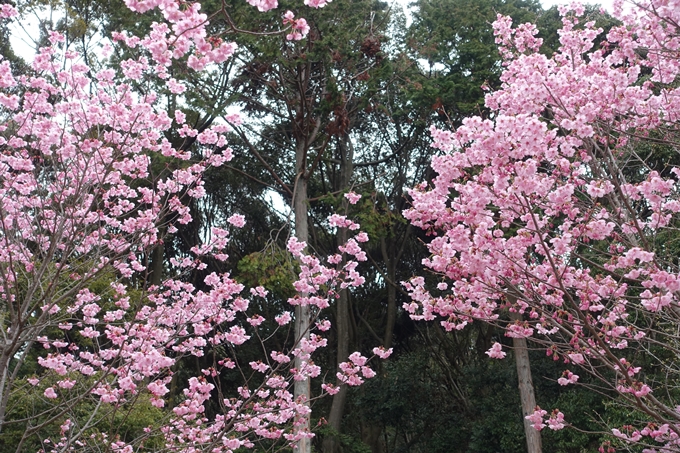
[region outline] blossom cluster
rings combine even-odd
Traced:
[[[189,124],[182,110],[167,113],[157,86],[179,95],[187,88],[169,74],[178,59],[197,72],[231,57],[236,45],[207,37],[207,17],[200,12],[200,4],[166,0],[126,0],[127,7],[141,13],[158,7],[165,22],[152,24],[150,35],[140,38],[114,32],[114,43],[144,50],[120,63],[118,72],[102,62],[100,71],[86,65],[79,54],[68,49],[62,35],[50,32],[50,45],[39,50],[29,75],[15,76],[11,63],[0,58],[0,299],[4,308],[0,373],[7,377],[9,367],[20,367],[33,348],[40,347],[36,374],[20,380],[15,372],[2,382],[0,406],[5,407],[17,388],[36,396],[46,407],[44,415],[59,420],[61,439],[43,439],[45,450],[100,449],[128,453],[142,448],[144,438],[126,441],[101,435],[85,436],[92,427],[78,419],[78,405],[82,403],[104,413],[144,402],[158,409],[171,406],[156,426],[144,428],[149,436],[161,436],[167,450],[226,452],[252,447],[257,439],[280,439],[294,442],[312,433],[290,430],[296,419],[308,417],[309,403],[293,397],[293,382],[319,376],[322,370],[312,361],[313,352],[328,342],[320,335],[331,327],[327,320],[319,320],[313,330],[283,350],[269,350],[263,359],[240,364],[237,354],[227,355],[187,378],[179,402],[169,399],[179,361],[186,356],[202,357],[216,350],[238,351],[238,347],[256,337],[266,319],[252,309],[252,301],[269,296],[262,286],[247,290],[228,273],[209,273],[198,288],[182,277],[192,271],[206,269],[206,258],[224,262],[231,228],[242,228],[247,220],[237,212],[225,220],[228,226],[212,229],[198,246],[166,263],[169,277],[152,286],[147,284],[154,271],[149,258],[180,225],[192,222],[190,202],[204,197],[203,176],[208,167],[220,166],[233,158],[227,142],[228,125],[215,123],[199,131]],[[356,266],[367,257],[358,244],[369,240],[357,224],[339,215],[329,220],[356,233],[325,261],[304,252],[305,245],[291,240],[289,250],[300,262],[301,272],[294,286],[300,295],[289,303],[326,309],[341,290],[365,283]],[[373,376],[366,357],[354,352],[339,379],[355,383],[355,366],[364,378]],[[244,377],[244,383],[231,394],[220,387],[220,374],[236,368]],[[305,21],[287,13],[285,19],[298,40],[310,30]],[[167,137],[174,127],[179,137],[196,144],[196,152],[172,144]],[[0,5],[0,17],[10,19],[18,14],[10,5]],[[293,318],[285,311],[273,319],[281,329]],[[209,415],[208,401],[221,407],[218,415]],[[159,173],[153,166],[158,162],[173,162]],[[390,352],[376,348],[375,356],[386,358]],[[334,386],[324,384],[321,393],[338,391]],[[275,6],[275,2],[255,5],[265,10]],[[0,413],[0,428],[7,420]],[[318,8],[326,2],[309,2]]]
[[[638,158],[636,147],[653,135],[669,144],[677,141],[680,91],[674,83],[680,75],[677,32],[680,4],[676,1],[647,0],[625,12],[620,8],[617,13],[623,25],[612,27],[603,44],[594,41],[603,32],[591,21],[580,22],[584,9],[577,4],[561,8],[560,48],[551,58],[539,52],[541,42],[533,25],[513,26],[510,18],[499,16],[493,27],[503,60],[502,88],[486,95],[486,106],[494,113],[488,118],[468,117],[455,132],[432,128],[432,145],[443,152],[431,159],[437,177],[411,190],[412,208],[404,213],[412,224],[429,232],[429,257],[422,262],[443,281],[432,290],[422,276],[403,283],[413,300],[403,306],[414,319],[437,320],[448,330],[463,328],[474,319],[497,323],[509,337],[529,337],[548,346],[549,355],[588,372],[602,366],[618,377],[616,381],[602,381],[633,405],[643,405],[656,423],[678,428],[674,402],[653,398],[655,384],[627,370],[640,370],[640,365],[626,361],[632,347],[648,350],[655,342],[647,337],[650,323],[657,323],[667,345],[678,345],[677,333],[680,272],[658,240],[676,230],[680,208],[680,173],[677,168],[627,167]],[[529,417],[538,430],[545,425],[546,411],[539,410]],[[554,413],[546,421],[553,430],[564,426],[562,413]],[[557,381],[563,385],[575,383],[579,376],[569,371]],[[519,313],[523,319],[511,322],[503,321],[506,308]],[[494,359],[506,355],[498,342],[486,353]],[[677,448],[678,440],[661,436],[666,448]]]
[[[285,25],[290,25],[291,29],[291,33],[287,34],[286,37],[287,40],[300,40],[304,38],[309,32],[310,28],[305,18],[301,18],[295,19],[295,15],[292,11],[288,11],[284,14],[283,23]]]

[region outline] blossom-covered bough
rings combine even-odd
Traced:
[[[422,276],[405,283],[413,302],[404,305],[414,319],[439,320],[446,329],[460,329],[473,320],[483,320],[503,326],[508,337],[528,337],[535,343],[544,344],[550,357],[567,362],[570,369],[558,380],[563,386],[577,382],[579,373],[587,373],[636,409],[639,416],[624,428],[611,426],[613,435],[625,441],[647,445],[648,451],[680,451],[680,397],[676,389],[680,375],[677,357],[680,350],[680,279],[677,247],[680,204],[680,144],[680,3],[676,0],[654,0],[617,6],[615,14],[623,24],[610,29],[604,42],[593,42],[602,31],[584,18],[582,6],[561,7],[563,27],[559,32],[561,47],[551,58],[539,53],[540,41],[532,24],[513,27],[509,18],[500,16],[493,26],[504,63],[503,88],[487,95],[486,104],[492,111],[491,119],[468,118],[455,133],[432,128],[433,146],[443,151],[431,161],[437,178],[412,190],[413,207],[404,215],[432,236],[424,265],[442,279],[437,288],[430,288]],[[529,418],[536,428],[563,428],[566,423],[561,412],[537,409]],[[495,344],[487,354],[498,359],[505,355],[500,344]],[[505,309],[522,315],[509,323],[501,314]]]
[[[313,352],[327,343],[322,336],[330,324],[320,319],[306,336],[295,339],[283,350],[272,350],[257,329],[265,319],[248,307],[250,299],[268,297],[263,287],[247,290],[227,273],[207,275],[201,291],[181,278],[192,269],[204,269],[206,256],[223,262],[230,229],[244,226],[244,218],[235,213],[222,228],[214,228],[201,246],[193,247],[191,256],[171,260],[167,268],[176,276],[151,287],[144,285],[150,253],[176,225],[192,221],[186,201],[204,196],[202,175],[209,166],[218,166],[231,159],[226,125],[216,124],[200,132],[188,124],[182,111],[166,113],[152,86],[165,85],[171,93],[182,93],[184,85],[170,76],[172,64],[181,59],[196,72],[227,60],[234,52],[235,44],[209,39],[206,32],[207,19],[197,3],[129,0],[128,7],[141,13],[159,7],[166,22],[154,24],[149,35],[141,39],[118,33],[113,39],[140,50],[137,57],[123,61],[118,69],[103,67],[98,73],[82,63],[81,55],[64,47],[62,35],[50,33],[51,45],[40,50],[33,63],[31,75],[14,76],[10,62],[0,60],[0,435],[18,424],[23,434],[13,444],[19,452],[38,446],[44,451],[117,451],[230,452],[264,439],[282,439],[293,443],[312,434],[295,426],[308,426],[309,402],[292,396],[293,381],[320,376],[320,369],[312,360]],[[303,296],[290,299],[291,304],[326,308],[339,290],[364,283],[356,269],[358,260],[366,260],[359,244],[368,240],[355,223],[337,214],[331,220],[334,226],[351,230],[348,242],[340,246],[338,254],[323,260],[305,253],[305,244],[291,239],[289,249],[301,266],[296,288]],[[337,379],[355,386],[374,374],[357,352],[342,367]],[[117,430],[116,421],[124,420],[140,406],[158,416],[135,437]],[[176,382],[172,378],[181,357],[212,355],[214,364]],[[240,363],[237,347],[249,341],[260,341],[267,354],[262,360]],[[171,129],[197,142],[202,158],[172,145],[164,134]],[[286,12],[283,20],[290,40],[301,39],[309,29],[305,21]],[[218,375],[228,369],[241,370],[242,386],[223,390]],[[154,155],[174,163],[165,173],[155,176],[151,163]],[[167,401],[171,386],[185,383],[180,400]],[[5,3],[0,10],[4,21],[17,15],[14,9]],[[283,312],[275,320],[282,329],[291,321],[290,313]],[[318,395],[338,391],[332,384],[323,384]],[[220,409],[209,414],[205,406],[210,399]],[[275,1],[254,5],[264,10],[277,6]],[[390,353],[376,347],[375,354],[384,358]],[[221,356],[214,354],[219,347],[229,352]],[[144,91],[131,89],[149,83]],[[351,194],[348,198],[354,204],[358,196]]]

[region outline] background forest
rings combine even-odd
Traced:
[[[234,158],[220,167],[208,167],[203,175],[204,197],[183,199],[193,221],[162,232],[164,239],[143,256],[147,271],[132,285],[141,292],[162,282],[193,249],[202,246],[213,227],[220,227],[235,214],[245,216],[247,227],[233,231],[225,250],[228,260],[208,259],[205,267],[189,269],[182,279],[200,290],[211,273],[230,272],[235,281],[249,287],[263,286],[270,294],[257,308],[272,343],[282,345],[291,339],[276,328],[274,318],[286,309],[299,268],[286,251],[287,239],[306,225],[309,249],[321,256],[329,256],[349,238],[326,219],[334,212],[343,212],[355,219],[370,238],[364,246],[367,259],[357,265],[366,284],[340,290],[326,315],[331,322],[327,347],[316,352],[313,360],[324,370],[334,370],[355,350],[367,355],[376,345],[394,349],[390,358],[375,364],[376,376],[357,388],[341,385],[338,393],[312,402],[313,451],[328,453],[511,453],[527,451],[513,342],[500,328],[476,321],[463,330],[448,331],[438,322],[413,321],[402,306],[411,299],[401,283],[422,272],[422,261],[429,256],[427,232],[412,226],[401,214],[412,205],[407,190],[435,176],[429,161],[441,151],[431,146],[430,126],[454,129],[470,116],[491,117],[484,103],[485,93],[500,88],[501,61],[491,24],[499,13],[512,17],[514,23],[535,22],[544,41],[540,52],[550,57],[559,47],[557,30],[563,25],[556,7],[546,10],[535,0],[419,0],[411,5],[408,19],[398,4],[371,0],[337,0],[323,8],[303,12],[311,30],[305,39],[289,41],[279,32],[282,11],[300,6],[285,0],[276,11],[260,12],[242,0],[205,0],[201,12],[216,15],[207,32],[238,44],[234,56],[212,71],[194,72],[180,65],[171,67],[171,76],[187,86],[184,94],[156,86],[169,115],[179,109],[199,135],[216,124],[229,124],[232,130],[228,137]],[[631,410],[611,399],[611,393],[582,376],[578,386],[561,386],[556,380],[567,368],[561,359],[546,357],[546,347],[528,341],[535,396],[540,405],[569,413],[570,430],[542,430],[543,450],[558,453],[593,452],[615,440],[608,428],[631,418]],[[138,15],[128,10],[121,0],[68,0],[62,1],[16,0],[20,14],[40,21],[34,47],[48,45],[52,29],[64,34],[64,46],[76,49],[95,70],[102,43],[120,32],[143,38],[160,12]],[[59,429],[43,400],[28,393],[13,395],[0,439],[1,451],[38,451]],[[134,410],[109,413],[110,434],[124,440],[133,438],[172,408],[139,403]],[[175,364],[165,400],[179,404],[190,376],[212,365],[213,355],[184,357]],[[40,343],[32,343],[16,379],[25,383],[41,369],[39,364],[48,354]],[[10,27],[0,28],[0,48],[4,59],[29,76],[33,69],[10,44]],[[165,137],[177,150],[201,157],[201,143],[169,129]],[[618,21],[591,5],[584,14],[606,33]],[[243,362],[264,360],[261,343],[249,342],[239,346],[238,353]],[[677,164],[677,154],[650,148],[651,164],[659,168]],[[174,161],[156,155],[149,166],[158,177],[176,170]],[[88,285],[92,292],[105,291],[115,276],[104,272]],[[507,360],[490,360],[486,353],[496,341],[508,347]],[[111,64],[120,65],[136,50],[117,46],[112,49]],[[221,372],[220,381],[224,388],[239,386],[240,373]],[[48,419],[25,436],[25,421],[37,415]],[[70,409],[71,417],[87,417],[90,401]],[[356,204],[347,204],[347,192],[363,195]],[[288,447],[263,443],[254,452]],[[207,401],[207,412],[220,413],[219,404]],[[334,371],[314,380],[335,382]],[[143,97],[148,82],[131,88]],[[306,194],[301,198],[299,179],[304,180]],[[89,340],[78,338],[84,348]]]

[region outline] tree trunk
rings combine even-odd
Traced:
[[[333,434],[341,432],[341,424],[344,413],[347,393],[347,387],[344,383],[339,386],[339,392],[333,398],[331,407],[328,418],[328,425],[333,429],[334,433],[326,436],[323,442],[323,453],[338,453],[340,446],[339,439]],[[337,363],[347,360],[349,353],[349,331],[348,292],[346,289],[340,292],[337,302],[337,308],[336,325],[338,338],[337,359]]]
[[[151,286],[152,285],[159,286],[162,282],[164,262],[165,246],[162,240],[154,247],[151,254],[150,273],[150,277],[148,280],[147,285]],[[161,232],[165,233],[165,228],[161,226]],[[164,234],[160,234],[160,238],[164,238]]]
[[[528,453],[542,453],[542,446],[540,432],[533,427],[530,421],[524,417],[533,414],[536,406],[536,402],[531,372],[526,338],[513,338],[513,346],[518,377],[518,384],[522,408],[523,420]],[[510,315],[511,321],[521,320],[521,315],[513,311]]]
[[[396,281],[396,270],[397,264],[402,253],[398,253],[397,256],[390,256],[387,249],[386,239],[381,239],[381,249],[384,260],[386,264],[386,272],[389,281],[385,282],[387,291],[387,316],[383,342],[383,346],[388,350],[392,345],[392,343],[397,311],[396,302],[397,289],[394,284]],[[390,246],[395,246],[392,240]]]
[[[382,427],[376,424],[368,423],[364,423],[361,428],[362,442],[370,447],[371,453],[383,453],[384,449],[381,441]]]
[[[308,243],[309,238],[308,223],[307,188],[307,181],[305,177],[305,166],[306,150],[303,144],[298,142],[296,149],[296,171],[297,177],[294,190],[293,208],[295,220],[295,234],[297,239],[302,242]],[[295,337],[297,342],[304,338],[309,339],[310,315],[309,306],[298,305],[295,311]],[[295,381],[294,394],[295,399],[309,405],[310,395],[310,379]],[[311,440],[306,437],[298,441],[295,453],[311,453]],[[310,418],[306,414],[303,419],[296,420],[296,431],[310,432]],[[301,364],[300,357],[295,357],[294,366],[300,370]],[[305,293],[300,295],[304,297]]]
[[[339,292],[336,307],[336,318],[335,325],[337,333],[337,349],[336,358],[337,364],[347,360],[349,355],[350,332],[349,311],[349,289],[344,289]],[[328,425],[333,429],[334,433],[325,437],[323,443],[323,453],[338,453],[340,449],[340,442],[335,433],[340,433],[347,395],[347,385],[338,382],[339,392],[333,396],[332,404],[328,417]],[[340,157],[340,177],[333,190],[338,191],[348,189],[353,172],[353,159],[354,151],[352,141],[347,133],[338,138],[338,146]],[[348,231],[341,228],[338,234],[338,244],[344,244],[348,238]]]

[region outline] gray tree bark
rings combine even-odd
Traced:
[[[307,182],[305,173],[306,163],[306,147],[298,141],[296,148],[296,180],[294,190],[293,206],[295,226],[295,235],[298,241],[308,243],[309,239],[308,220],[308,205]],[[310,318],[310,311],[309,306],[298,305],[295,311],[295,335],[296,343],[309,338]],[[310,380],[309,378],[294,382],[294,395],[295,399],[309,405],[310,395]],[[295,449],[296,453],[311,453],[311,440],[305,437],[299,441]],[[310,420],[307,415],[301,420],[296,420],[296,431],[310,432]],[[300,357],[295,357],[294,366],[299,370],[302,364]],[[306,294],[300,294],[303,298]]]
[[[513,338],[513,346],[516,364],[518,379],[518,384],[522,408],[523,420],[528,453],[542,453],[542,445],[540,432],[533,427],[530,421],[524,417],[533,414],[536,406],[536,402],[529,357],[526,338]],[[522,319],[520,314],[515,312],[510,314],[510,319],[514,321]]]

